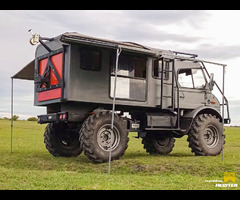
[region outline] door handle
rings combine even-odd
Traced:
[[[185,98],[185,96],[183,92],[180,93],[182,94],[178,97],[182,98]]]

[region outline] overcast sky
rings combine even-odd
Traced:
[[[36,46],[31,46],[29,42],[31,35],[28,31],[31,28],[33,32],[45,37],[53,37],[61,34],[65,32],[76,32],[92,36],[122,41],[130,41],[153,47],[162,49],[180,51],[198,54],[200,59],[208,60],[227,64],[226,73],[226,81],[225,92],[230,104],[230,112],[232,120],[232,125],[240,125],[240,63],[240,11],[217,11],[199,10],[195,11],[191,10],[186,11],[182,10],[173,11],[167,10],[124,10],[76,10],[67,11],[61,10],[46,10],[8,11],[2,10],[0,13],[0,85],[0,117],[9,116],[10,110],[10,77],[20,70],[24,66],[34,58]],[[33,81],[14,80],[14,113],[25,119],[30,116],[34,116],[45,113],[45,108],[33,107]],[[220,80],[222,68],[209,66],[215,74],[215,80],[221,84]]]

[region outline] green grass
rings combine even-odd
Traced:
[[[90,161],[82,153],[80,156],[71,158],[53,157],[46,149],[43,140],[43,134],[45,125],[40,125],[35,122],[25,121],[18,121],[14,122],[13,144],[13,153],[10,152],[10,121],[6,120],[0,120],[0,189],[27,190],[37,189],[76,190],[96,190],[100,189],[107,190],[127,190],[131,189],[136,190],[164,190],[168,189],[183,190],[193,189],[197,190],[202,189],[207,190],[240,189],[240,128],[225,127],[226,141],[224,152],[224,162],[221,158],[221,155],[213,157],[195,157],[188,147],[187,138],[186,136],[180,139],[176,139],[174,150],[167,156],[156,156],[146,153],[141,143],[141,139],[133,138],[134,133],[130,133],[129,138],[129,146],[125,154],[120,160],[116,160],[111,163],[111,175],[107,175],[108,169],[108,163],[95,164]],[[236,188],[216,188],[214,183],[205,182],[205,180],[223,180],[224,172],[236,172],[236,182],[239,186]]]

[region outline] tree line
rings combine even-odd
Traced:
[[[15,121],[19,120],[19,116],[17,115],[13,115],[13,117],[11,118],[6,117],[0,118],[0,120],[12,120],[12,118],[14,122]],[[30,117],[26,120],[29,121],[37,121],[37,117]]]

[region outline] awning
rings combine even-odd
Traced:
[[[12,143],[13,139],[12,141],[13,135],[13,79],[17,79],[30,80],[34,80],[34,71],[35,63],[35,59],[33,60],[25,66],[18,72],[13,76],[11,78],[11,153],[13,152],[12,149]]]
[[[34,72],[35,60],[33,60],[25,66],[18,72],[13,76],[10,78],[17,79],[32,80],[34,80]]]

